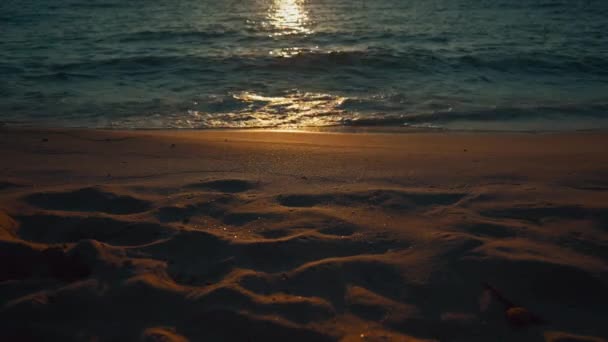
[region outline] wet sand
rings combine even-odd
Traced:
[[[474,133],[351,134],[223,131],[110,131],[15,129],[0,129],[0,340],[22,341],[472,341],[606,341],[608,308],[608,133],[501,134]]]

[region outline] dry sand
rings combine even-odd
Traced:
[[[0,338],[4,341],[584,341],[606,341],[608,313],[608,133],[512,134],[417,133],[413,134],[334,134],[218,131],[210,132],[39,130],[0,128]]]

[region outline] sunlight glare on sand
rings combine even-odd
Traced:
[[[308,13],[304,7],[302,0],[274,0],[274,1],[269,10],[268,17],[269,22],[276,31],[272,36],[278,36],[300,34],[308,34],[312,32],[307,26],[309,21]]]

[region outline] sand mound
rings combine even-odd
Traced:
[[[250,181],[238,179],[218,179],[220,180],[206,181],[202,181],[199,183],[194,183],[188,185],[185,187],[190,188],[215,191],[225,193],[238,193],[247,191],[256,188],[256,183]]]
[[[579,206],[530,206],[528,207],[516,207],[504,208],[482,212],[482,214],[492,217],[504,218],[508,218],[528,221],[536,224],[540,224],[548,220],[566,219],[569,220],[583,220],[587,219],[597,221],[604,229],[608,223],[608,209],[604,208],[587,208]]]
[[[27,197],[26,201],[32,205],[45,209],[69,211],[98,212],[113,214],[129,214],[141,212],[150,209],[150,203],[127,195],[120,195],[103,191],[97,188],[84,188],[73,191],[63,192],[35,193]]]
[[[176,332],[171,329],[155,327],[153,328],[149,328],[145,330],[142,334],[141,342],[188,342],[188,339],[175,333]]]
[[[17,235],[24,240],[45,243],[57,243],[76,242],[87,239],[93,239],[115,245],[139,245],[155,241],[173,234],[171,229],[156,223],[134,222],[116,220],[108,217],[39,215],[16,217],[21,222]]]
[[[4,181],[0,181],[0,191],[12,189],[17,188],[19,188],[23,186],[24,185],[12,182]]]
[[[370,191],[327,194],[304,194],[278,195],[277,200],[281,205],[291,207],[310,207],[320,205],[355,206],[368,205],[390,210],[410,210],[422,207],[427,207],[452,204],[462,199],[465,195],[454,193],[416,192],[408,192],[389,190],[374,190]]]
[[[553,331],[545,333],[546,342],[604,342],[608,341],[607,339],[597,337],[589,336],[585,336],[572,334],[561,332],[555,332]]]

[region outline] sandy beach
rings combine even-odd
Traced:
[[[606,341],[608,309],[608,133],[598,132],[530,134],[502,133],[453,133],[361,134],[251,131],[129,131],[22,129],[0,128],[0,341],[560,341]]]

